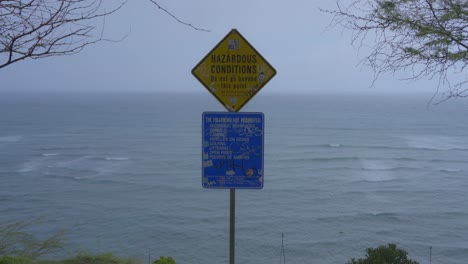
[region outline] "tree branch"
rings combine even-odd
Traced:
[[[116,12],[122,8],[125,2],[119,4],[108,11],[103,10],[103,0],[67,0],[55,1],[33,0],[26,2],[19,0],[0,0],[0,69],[22,60],[29,58],[35,59],[44,57],[74,54],[80,51],[87,46],[102,41],[106,41],[102,35],[104,24],[102,27],[101,34],[96,34],[97,26],[93,24],[98,18],[103,18]]]
[[[431,79],[438,76],[439,80],[439,85],[443,84],[447,85],[446,97],[468,97],[468,75],[461,81],[452,86],[449,81],[448,74],[455,75],[466,71],[468,63],[468,1],[462,0],[354,0],[347,6],[342,6],[338,0],[336,10],[320,10],[334,16],[330,27],[340,25],[353,32],[351,44],[357,43],[359,47],[368,47],[372,50],[363,61],[371,66],[374,71],[374,79],[373,84],[380,75],[387,72],[394,74],[398,72],[407,73],[409,69],[411,74],[406,80],[417,80],[424,77]],[[370,38],[373,34],[374,38]]]
[[[150,0],[150,2],[151,2],[155,5],[161,10],[170,16],[179,23],[190,27],[194,29],[195,30],[199,31],[210,32],[210,30],[205,29],[196,27],[189,23],[182,21],[176,16],[170,12],[166,9],[161,6],[158,2],[154,0]]]

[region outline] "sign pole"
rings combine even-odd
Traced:
[[[232,188],[230,190],[230,227],[229,248],[229,264],[235,264],[235,199],[236,189]]]
[[[203,188],[230,188],[230,223],[229,246],[229,264],[235,264],[235,189],[263,189],[263,132],[264,128],[263,121],[263,113],[260,117],[228,118],[213,117],[209,112],[206,116],[204,112],[203,119],[203,133],[205,133],[205,123],[208,131],[213,127],[213,137],[208,133],[203,135]],[[230,112],[237,112],[276,75],[276,71],[236,29],[232,29],[193,69],[192,73],[223,106]],[[232,164],[228,164],[226,160],[232,160]],[[235,126],[240,129],[231,129]]]
[[[235,188],[231,188],[230,191],[230,222],[229,243],[229,264],[235,264],[235,220],[236,190]],[[234,112],[231,110],[229,110],[229,112]],[[239,110],[235,111],[236,112]]]

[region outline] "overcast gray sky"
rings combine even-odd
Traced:
[[[392,76],[382,76],[374,87],[370,88],[373,78],[372,70],[358,63],[367,54],[350,45],[350,33],[339,28],[326,29],[331,20],[331,16],[318,11],[319,7],[332,9],[335,5],[335,0],[298,0],[294,1],[246,0],[229,1],[209,0],[188,1],[172,0],[162,0],[158,2],[179,18],[200,27],[210,29],[209,33],[194,30],[177,22],[146,0],[129,0],[122,10],[106,19],[105,37],[117,39],[129,33],[126,39],[118,43],[102,42],[89,47],[77,55],[22,61],[0,70],[1,85],[0,92],[19,91],[146,91],[150,92],[171,91],[184,93],[189,92],[208,92],[191,74],[191,70],[232,28],[236,28],[277,70],[277,75],[262,89],[261,93],[302,93],[356,92],[373,93],[404,92],[434,92],[437,85],[435,81],[422,81],[410,83],[398,80]]]

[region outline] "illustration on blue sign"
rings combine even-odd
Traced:
[[[264,117],[263,113],[209,112],[205,112],[202,117],[203,121],[203,154],[202,162],[203,172],[202,181],[203,187],[208,188],[263,189],[263,169]]]

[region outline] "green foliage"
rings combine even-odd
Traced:
[[[385,10],[385,12],[389,12],[395,9],[396,5],[393,1],[379,1],[377,2],[379,7]]]
[[[337,10],[321,10],[334,15],[334,24],[343,26],[353,31],[352,42],[371,50],[364,61],[374,69],[376,79],[381,73],[391,73],[402,72],[406,80],[418,80],[424,77],[431,79],[438,76],[441,84],[448,85],[446,93],[447,97],[468,97],[468,78],[466,74],[468,67],[468,0],[462,0],[385,0],[351,1],[346,5],[342,5],[340,0],[336,0],[337,4]],[[449,79],[456,80],[453,87]]]
[[[412,55],[416,56],[417,55],[421,55],[421,51],[413,48],[412,47],[408,47],[404,49],[405,52]]]
[[[166,257],[161,256],[160,259],[154,261],[153,264],[176,264],[175,260],[171,257],[170,256],[166,258]]]
[[[63,260],[55,264],[138,264],[142,262],[132,258],[124,258],[118,257],[114,255],[111,253],[107,253],[95,255],[91,255],[82,253],[71,258]],[[45,263],[39,263],[42,264],[47,264]]]
[[[357,260],[353,258],[346,264],[419,264],[415,261],[407,258],[408,253],[404,250],[400,249],[394,244],[389,244],[386,246],[380,246],[376,248],[369,248],[366,250],[367,254],[366,253],[366,258]]]
[[[0,264],[31,264],[31,259],[23,257],[1,256],[3,257],[0,257]]]
[[[446,10],[446,14],[445,12],[440,18],[440,21],[443,22],[456,19],[462,19],[467,16],[468,11],[464,10],[461,4],[453,4],[451,9]]]
[[[45,239],[39,239],[26,231],[32,224],[37,224],[37,220],[33,221],[27,222],[18,222],[6,224],[0,222],[0,256],[15,256],[27,258],[34,260],[39,257],[55,251],[62,248],[64,231],[58,231],[54,233],[49,237]]]
[[[39,259],[39,257],[55,251],[62,248],[64,231],[57,231],[47,238],[43,239],[38,239],[27,231],[31,226],[39,223],[38,219],[28,222],[0,223],[0,264],[142,264],[142,261],[132,258],[124,258],[115,256],[111,253],[107,253],[94,255],[84,253],[80,253],[73,257],[62,260],[47,260]],[[175,261],[170,257],[166,258],[162,257],[153,263],[158,264],[175,264]]]

